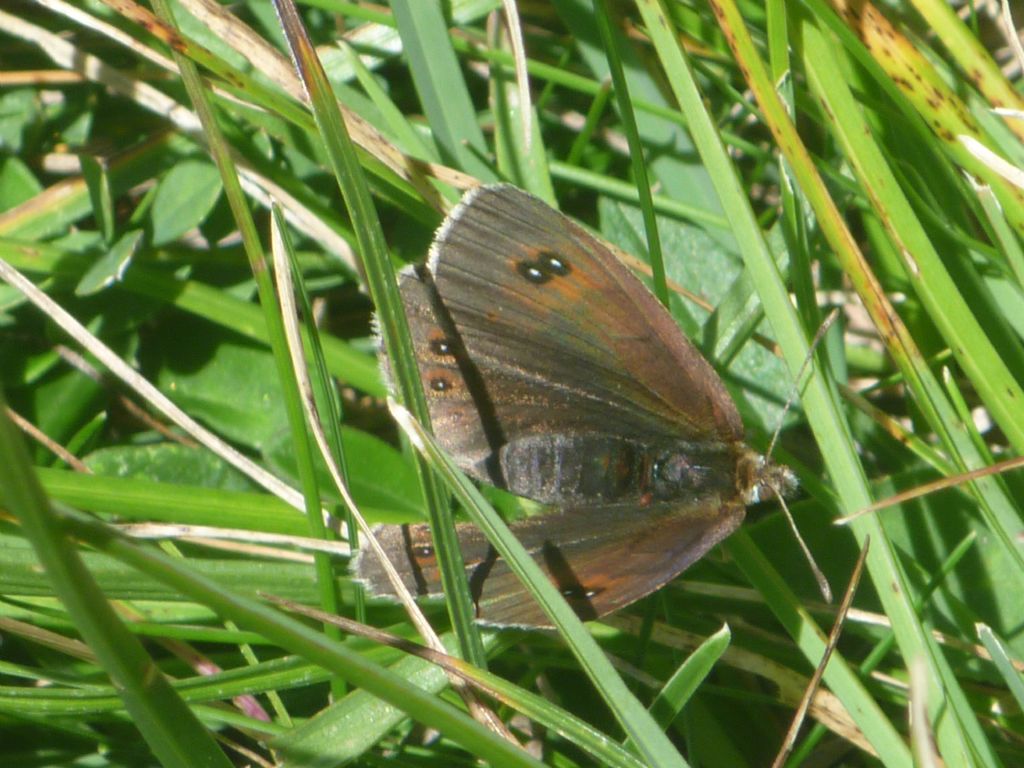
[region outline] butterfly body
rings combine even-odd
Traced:
[[[605,434],[569,434],[532,435],[509,442],[498,450],[497,455],[502,487],[510,492],[542,503],[572,506],[630,502],[643,506],[655,501],[686,500],[712,495],[726,500],[735,494],[734,471],[736,459],[733,447],[720,443],[690,443],[682,441],[657,445],[638,440]],[[493,483],[499,478],[486,476],[482,478]]]
[[[608,246],[535,197],[505,184],[471,190],[438,230],[427,266],[403,270],[399,283],[436,437],[462,468],[474,478],[554,507],[553,513],[513,523],[515,533],[582,617],[596,618],[637,600],[671,580],[741,524],[747,505],[793,485],[789,471],[766,461],[745,445],[739,413],[717,375],[649,291],[617,259]],[[491,623],[546,627],[548,619],[475,527],[460,523],[458,534],[480,619]],[[429,533],[424,525],[382,527],[378,535],[413,592],[436,594],[440,582]],[[373,556],[358,558],[355,572],[376,594],[392,591]]]

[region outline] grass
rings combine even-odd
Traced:
[[[967,150],[966,136],[1022,167],[1024,121],[995,117],[990,106],[1024,107],[987,52],[1002,46],[993,19],[952,16],[944,3],[874,8],[836,3],[554,3],[522,8],[532,104],[515,85],[512,43],[486,21],[499,2],[311,3],[299,8],[308,39],[260,2],[210,8],[196,1],[146,9],[82,2],[77,13],[25,4],[0,12],[4,51],[0,97],[0,254],[180,408],[240,452],[235,464],[196,445],[158,401],[109,376],[16,288],[0,284],[0,381],[8,405],[61,448],[58,452],[0,422],[0,705],[5,760],[121,764],[471,764],[763,766],[773,762],[835,621],[776,506],[764,505],[723,545],[652,598],[585,628],[562,616],[561,635],[477,628],[467,602],[423,606],[445,649],[473,662],[478,695],[531,751],[523,751],[483,724],[441,670],[400,643],[379,643],[266,607],[268,593],[420,639],[399,607],[367,599],[348,576],[344,542],[318,524],[320,504],[343,520],[345,507],[312,449],[268,272],[272,203],[284,214],[293,262],[309,300],[307,336],[318,399],[357,505],[370,522],[421,520],[451,532],[447,487],[513,558],[491,506],[515,507],[513,500],[468,485],[431,451],[418,458],[386,411],[369,319],[376,305],[403,404],[422,414],[414,363],[393,279],[396,266],[422,258],[443,212],[471,181],[508,180],[554,203],[667,278],[707,298],[711,312],[672,294],[670,310],[725,378],[756,446],[764,447],[794,386],[801,397],[785,420],[779,455],[800,474],[803,490],[792,512],[834,589],[843,589],[864,546],[867,572],[786,765],[1016,765],[1024,762],[1022,484],[1013,474],[979,481],[835,526],[832,522],[900,489],[1021,454],[1024,444],[1024,295],[1021,278],[1022,192]],[[456,547],[443,534],[437,543],[453,595],[460,581]],[[802,374],[810,340],[832,306],[843,311]],[[237,469],[245,458],[273,473],[255,481]],[[320,76],[304,40],[319,46]]]

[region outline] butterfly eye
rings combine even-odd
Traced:
[[[413,553],[416,559],[422,559],[431,558],[434,552],[433,547],[429,545],[419,545],[414,548]]]

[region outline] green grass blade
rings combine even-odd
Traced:
[[[216,581],[198,576],[192,569],[149,548],[136,546],[85,516],[65,512],[61,520],[73,533],[100,551],[106,553],[187,595],[192,599],[209,607],[223,617],[338,675],[352,685],[366,690],[399,707],[413,718],[442,732],[473,753],[496,764],[512,766],[536,766],[540,765],[519,748],[491,732],[465,714],[433,695],[417,687],[301,622],[291,619],[251,598],[223,589]]]
[[[706,639],[679,667],[667,681],[651,704],[649,708],[658,725],[667,730],[729,645],[731,634],[726,624],[721,629]]]
[[[450,42],[447,27],[441,12],[441,5],[433,0],[391,0],[391,5],[416,89],[443,159],[484,182],[498,180],[486,160],[489,153],[469,93]]]
[[[713,124],[708,118],[686,62],[666,22],[663,7],[655,1],[640,6],[676,92],[678,101],[690,117],[691,132],[718,188],[725,209],[729,214],[748,268],[760,294],[768,318],[777,335],[792,372],[797,373],[806,359],[807,343],[783,285],[731,165],[720,144]],[[839,494],[844,503],[855,507],[869,498],[848,428],[837,408],[835,397],[817,370],[809,378],[801,398]],[[797,639],[808,658],[816,663],[825,647],[825,636],[802,610],[791,592],[778,588],[782,585],[743,531],[738,531],[728,543],[747,573],[764,593],[792,636]],[[859,717],[859,725],[893,765],[909,764],[909,752],[891,724],[845,665],[836,658],[826,673],[826,683],[847,701],[847,707]],[[882,572],[893,573],[892,566],[880,557],[875,562],[875,576],[880,579]],[[731,16],[730,24],[741,23]],[[885,549],[878,545],[873,552]]]
[[[429,416],[401,300],[398,294],[396,276],[371,196],[337,104],[306,33],[290,0],[279,0],[278,10],[301,76],[307,88],[315,115],[359,242],[367,284],[375,305],[381,334],[388,353],[399,395],[415,414],[429,423]],[[454,526],[444,498],[428,467],[421,464],[419,470],[436,549],[441,567],[442,583],[462,654],[476,665],[485,666],[486,659],[474,621],[474,613]]]
[[[630,148],[630,157],[644,223],[654,293],[665,307],[670,305],[661,242],[652,202],[651,186],[648,177],[646,160],[630,96],[628,83],[619,51],[618,40],[612,29],[611,11],[607,0],[594,0],[597,24],[608,60],[614,95],[618,104],[620,116]]]
[[[1024,679],[1019,669],[1020,661],[1011,659],[1004,644],[988,626],[978,624],[977,629],[979,638],[989,653],[999,673],[1005,681],[1017,704],[1018,709],[1024,712]]]
[[[38,483],[22,439],[5,413],[6,401],[0,389],[0,499],[20,522],[61,602],[74,620],[77,630],[89,645],[116,687],[134,723],[157,758],[166,766],[231,766],[230,762],[207,731],[171,687],[137,639],[130,634],[98,588],[71,541],[50,509],[49,502]]]

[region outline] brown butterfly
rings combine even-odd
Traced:
[[[400,285],[436,438],[470,477],[553,507],[554,513],[518,521],[510,526],[582,619],[594,619],[626,606],[667,583],[735,529],[743,520],[746,505],[793,488],[795,481],[789,469],[769,462],[745,445],[741,418],[720,379],[647,288],[614,256],[609,247],[539,199],[511,186],[494,184],[469,191],[436,233],[427,266],[402,271]],[[550,621],[475,525],[459,524],[458,534],[479,619],[495,625],[550,626]],[[440,577],[428,529],[421,525],[381,526],[376,533],[414,595],[440,592]],[[375,556],[358,558],[355,573],[376,595],[393,592]]]

